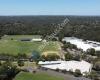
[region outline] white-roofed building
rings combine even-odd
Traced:
[[[72,44],[76,45],[78,47],[76,48],[83,49],[83,51],[86,51],[88,49],[93,48],[97,51],[100,51],[100,42],[92,41],[86,40],[85,42],[83,39],[79,39],[75,37],[65,37],[62,41],[70,42]]]
[[[83,61],[46,61],[44,62],[40,61],[39,63],[41,66],[42,67],[55,70],[57,69],[69,71],[72,70],[74,73],[76,69],[79,69],[84,76],[85,74],[83,73],[90,73],[92,68],[92,64],[91,64],[87,62],[82,60]]]
[[[40,38],[34,38],[30,41],[42,41],[42,39]]]

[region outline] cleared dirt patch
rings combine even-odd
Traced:
[[[46,51],[41,54],[47,56],[48,54],[51,55],[59,55],[59,52],[57,51]]]

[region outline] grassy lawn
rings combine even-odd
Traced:
[[[12,37],[15,39],[21,38],[24,37],[24,38],[27,37],[32,37],[32,35],[23,35],[19,36],[21,35],[17,35],[15,36],[9,36],[5,37],[4,35],[4,38],[0,40],[0,53],[10,54],[13,55],[17,55],[18,53],[22,53],[20,54],[24,53],[28,55],[31,55],[34,50],[37,51],[39,51],[39,47],[44,43],[42,42],[26,42],[17,40],[11,40]],[[42,49],[40,53],[42,53],[46,51],[59,51],[59,49],[58,42],[54,42],[50,41],[51,42],[48,42],[46,46]]]
[[[37,68],[37,66],[35,62],[25,61],[24,62],[24,66],[20,67],[20,65],[19,67],[17,62],[16,62],[11,63],[19,68],[24,69],[25,69],[29,67],[33,68],[33,69]]]
[[[43,52],[50,51],[58,51],[59,50],[59,46],[57,41],[53,42],[55,41],[52,41],[48,42],[46,46],[43,48]]]
[[[16,76],[14,80],[64,80],[64,79],[60,77],[56,77],[43,73],[36,73],[34,74],[26,72],[22,72],[20,73]]]
[[[5,53],[15,55],[19,53],[24,53],[29,55],[33,52],[31,51],[37,50],[38,46],[42,45],[41,44],[41,42],[25,42],[17,41],[5,40],[1,40],[0,43],[0,53]]]
[[[37,65],[36,62],[24,61],[24,66],[20,66],[22,67],[18,66],[18,62],[17,61],[13,61],[12,64],[13,65],[18,67],[16,68],[23,69],[32,68],[33,69],[37,69]],[[5,63],[7,61],[1,61],[1,64]]]

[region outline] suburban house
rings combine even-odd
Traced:
[[[91,64],[87,62],[82,60],[83,61],[44,61],[46,62],[41,61],[40,60],[39,65],[41,65],[41,67],[50,69],[54,70],[58,69],[63,70],[75,72],[76,69],[80,70],[80,71],[84,76],[86,72],[87,73],[90,73],[92,68],[92,64]]]

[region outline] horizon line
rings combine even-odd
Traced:
[[[15,14],[13,15],[0,15],[1,16],[100,16],[100,15],[51,15],[53,14],[49,15],[44,15],[46,14],[39,15],[34,15],[36,14],[33,15],[28,14],[30,15],[27,14],[27,15],[22,14],[24,15],[21,15],[17,14],[19,15]]]

